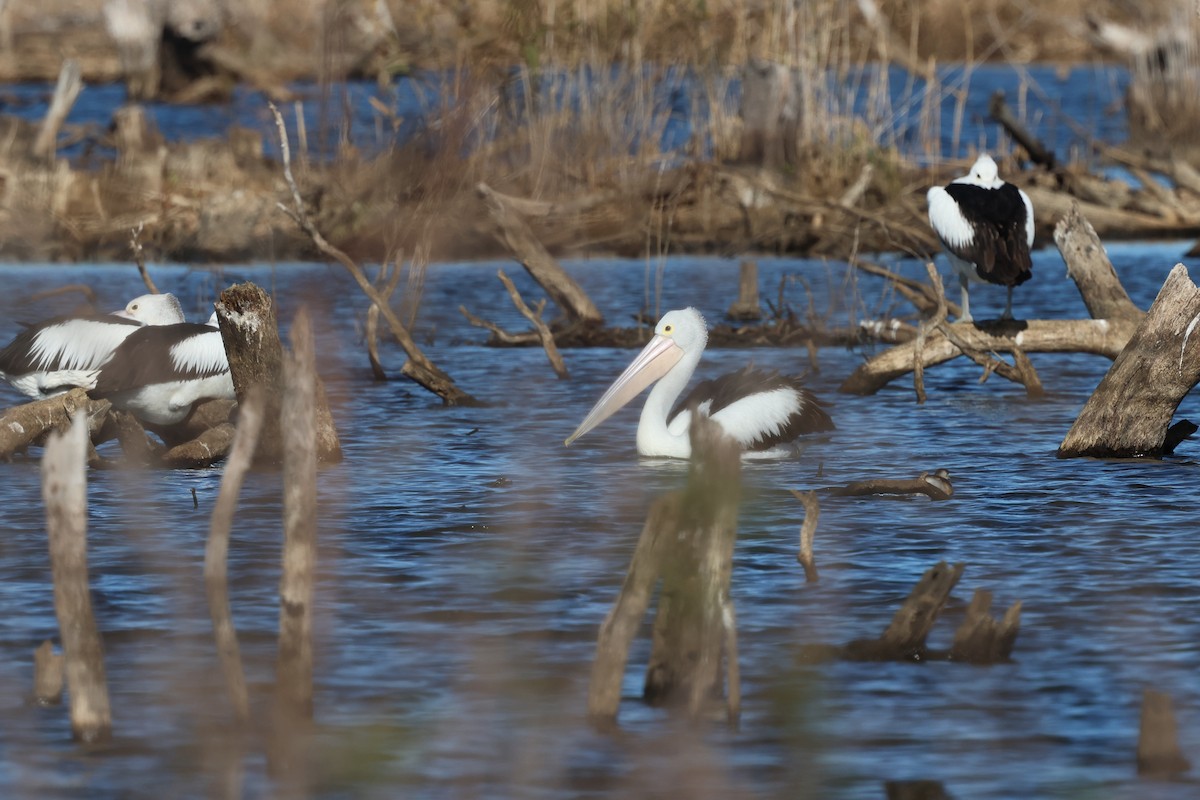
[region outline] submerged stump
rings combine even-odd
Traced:
[[[722,664],[725,668],[726,716],[736,718],[740,704],[734,608],[729,593],[740,489],[740,447],[709,419],[697,414],[692,423],[693,458],[686,489],[661,498],[652,505],[618,599],[601,627],[589,690],[588,711],[593,718],[615,719],[629,646],[648,607],[656,583],[661,579],[658,611],[654,622],[652,651],[645,681],[644,698],[651,704],[685,705],[692,716],[700,715],[711,700],[722,696]]]

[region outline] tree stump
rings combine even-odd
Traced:
[[[759,295],[757,262],[751,260],[744,260],[740,263],[739,272],[739,287],[738,298],[729,308],[726,313],[729,318],[735,321],[756,321],[761,319],[763,315]]]
[[[1200,380],[1200,334],[1195,330],[1200,319],[1200,289],[1190,279],[1186,267],[1179,263],[1172,270],[1147,314],[1087,402],[1061,444],[1058,457],[1120,457],[1159,456],[1163,454],[1172,416],[1183,398]]]
[[[703,415],[695,415],[692,424],[693,459],[686,489],[658,499],[650,510],[619,597],[601,627],[589,690],[588,711],[594,719],[616,718],[628,648],[649,605],[655,584],[663,579],[643,697],[652,704],[683,704],[694,717],[701,714],[712,698],[721,696],[721,663],[727,665],[726,712],[730,720],[738,714],[740,699],[736,646],[736,624],[729,589],[740,489],[740,452],[736,443]]]
[[[280,430],[280,403],[284,389],[282,379],[283,350],[272,300],[264,290],[251,282],[228,287],[221,294],[215,305],[223,341],[227,354],[236,396],[241,401],[255,384],[266,388],[267,402],[256,458],[258,463],[279,464],[282,460],[283,445]],[[317,380],[317,452],[321,462],[338,462],[342,457],[339,441],[322,384]]]

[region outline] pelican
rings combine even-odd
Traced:
[[[95,397],[109,399],[116,408],[128,411],[143,422],[161,426],[170,426],[184,421],[198,400],[220,398],[234,399],[235,395],[227,358],[220,331],[211,324],[183,323],[138,329],[131,334],[114,350],[111,358],[102,367],[91,394]]]
[[[1007,286],[1007,304],[1001,319],[1012,319],[1012,288],[1030,279],[1032,266],[1030,252],[1034,239],[1033,205],[1025,192],[999,178],[997,164],[988,154],[978,156],[968,175],[955,179],[945,187],[935,186],[927,192],[930,223],[947,252],[950,263],[958,273],[961,290],[961,321],[970,322],[968,282],[985,281]]]
[[[94,386],[98,369],[126,337],[144,325],[164,325],[183,322],[184,316],[178,300],[172,294],[150,294],[131,299],[121,311],[101,315],[56,317],[30,326],[16,336],[0,353],[0,378],[9,382],[21,393],[35,400],[51,397],[77,386],[90,389]]]
[[[643,407],[637,431],[637,449],[641,456],[690,458],[691,446],[688,431],[692,410],[707,414],[742,445],[743,452],[770,457],[784,456],[791,450],[786,446],[801,434],[833,430],[833,422],[812,393],[801,386],[799,379],[748,367],[715,379],[701,382],[672,410],[672,405],[689,382],[707,343],[707,325],[695,307],[667,312],[657,324],[654,336],[624,372],[616,379],[564,444],[568,446],[636,397],[644,388],[656,382]]]

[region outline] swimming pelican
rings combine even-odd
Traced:
[[[155,425],[168,426],[184,421],[198,400],[220,398],[234,399],[235,394],[220,330],[210,324],[181,323],[172,325],[142,328],[131,333],[116,349],[100,370],[92,396],[111,400],[114,407],[131,412],[141,421]]]
[[[955,179],[945,187],[935,186],[927,192],[930,223],[947,252],[950,263],[958,273],[961,287],[961,321],[970,322],[968,282],[985,281],[1007,286],[1007,304],[1001,319],[1012,319],[1012,288],[1030,279],[1032,266],[1030,252],[1034,239],[1033,208],[1028,195],[1017,187],[1000,179],[995,161],[987,153],[978,157],[968,175]]]
[[[832,420],[812,393],[803,387],[798,378],[782,376],[750,367],[699,384],[673,409],[672,405],[690,380],[707,343],[707,325],[699,312],[691,307],[666,313],[655,328],[655,335],[629,366],[609,388],[565,442],[566,446],[591,430],[657,380],[643,407],[637,431],[637,448],[640,455],[685,458],[692,455],[688,429],[693,408],[707,414],[741,444],[744,452],[776,457],[790,452],[786,445],[800,435],[835,429]]]
[[[183,322],[184,316],[178,300],[172,294],[149,294],[132,299],[123,309],[112,314],[56,317],[30,326],[16,336],[0,353],[0,378],[9,382],[21,393],[37,401],[65,392],[74,387],[93,388],[99,368],[126,337],[144,325],[164,325]]]

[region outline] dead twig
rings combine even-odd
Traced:
[[[545,304],[545,298],[538,302],[536,310],[530,309],[511,280],[502,269],[498,269],[497,275],[505,287],[512,301],[516,307],[534,327],[554,371],[561,380],[570,377],[562,357],[556,346],[552,332],[541,317]]]
[[[944,323],[947,313],[947,306],[940,276],[933,262],[929,260],[926,264],[927,272],[930,278],[932,289],[937,302],[936,310],[933,317],[919,326],[913,353],[913,365],[914,387],[918,404],[923,404],[926,399],[923,378],[925,345],[929,332],[939,327]]]
[[[131,235],[130,244],[136,265],[144,283],[150,293],[158,295],[159,291],[149,274],[145,263],[144,250],[140,237],[144,227],[144,222],[139,222],[136,228],[131,229]]]

